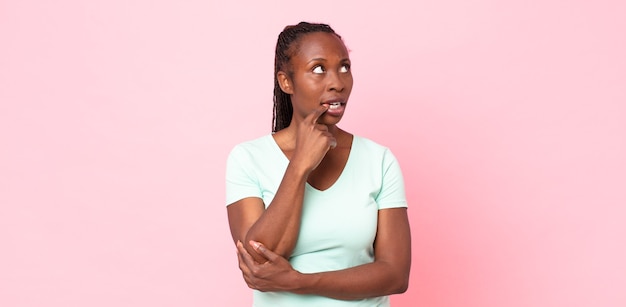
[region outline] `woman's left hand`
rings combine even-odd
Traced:
[[[263,292],[270,291],[289,291],[297,289],[297,280],[300,273],[296,271],[286,259],[268,249],[259,242],[249,241],[256,251],[268,260],[264,263],[259,263],[254,260],[244,247],[240,240],[237,244],[237,251],[239,263],[239,267],[242,272],[243,277],[249,288],[258,290]]]

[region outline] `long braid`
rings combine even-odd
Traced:
[[[273,99],[274,103],[273,108],[272,131],[276,132],[288,127],[291,121],[293,113],[293,108],[290,95],[282,91],[278,82],[277,75],[279,71],[283,71],[291,76],[293,72],[289,66],[291,57],[297,53],[297,45],[293,45],[305,34],[319,32],[331,33],[336,35],[341,38],[331,27],[325,24],[302,22],[298,23],[300,24],[285,27],[278,37],[275,54],[274,88]],[[290,49],[292,45],[296,48]]]

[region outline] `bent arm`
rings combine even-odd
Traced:
[[[227,209],[231,234],[234,241],[247,242],[251,240],[261,242],[270,249],[285,258],[289,258],[295,246],[299,231],[305,185],[308,172],[290,164],[287,169],[271,205],[266,210],[261,198],[253,197],[245,198],[229,205]],[[254,257],[257,262],[265,263],[266,259],[254,252],[250,246],[246,244],[249,253]]]
[[[262,253],[269,261],[263,264],[255,263],[249,255],[239,245],[240,261],[240,267],[244,273],[244,277],[251,288],[263,291],[287,291],[300,294],[312,294],[344,300],[352,300],[389,295],[405,292],[408,287],[409,275],[411,263],[411,247],[410,230],[406,208],[380,209],[378,215],[378,227],[376,239],[374,244],[375,254],[374,262],[342,270],[307,274],[303,274],[293,270],[285,259],[262,246],[258,247],[257,253]]]
[[[405,292],[408,287],[411,258],[411,245],[410,230],[406,208],[380,209],[378,216],[378,227],[376,239],[374,244],[375,256],[375,262],[343,270],[309,274],[303,274],[301,288],[293,291],[297,293],[321,295],[338,299],[349,300],[381,296]]]
[[[229,223],[234,241],[247,242],[251,240],[261,242],[274,251],[285,258],[289,258],[295,246],[299,232],[304,194],[305,185],[309,175],[319,164],[336,141],[326,126],[317,124],[317,119],[326,111],[327,106],[322,105],[309,114],[297,127],[296,147],[272,202],[266,209],[261,199],[254,197],[245,198],[228,205],[228,211]],[[249,245],[245,245],[256,261],[265,262],[262,256],[254,252]]]

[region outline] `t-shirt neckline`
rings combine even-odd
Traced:
[[[326,189],[320,190],[314,187],[307,182],[305,182],[305,187],[307,190],[314,191],[320,193],[324,193],[334,189],[340,182],[347,172],[353,158],[354,149],[357,142],[357,136],[353,134],[352,137],[352,142],[348,158],[341,173],[340,174],[333,184]],[[285,169],[290,161],[279,146],[276,141],[272,134],[269,134],[268,137],[270,142],[277,152],[285,164]]]

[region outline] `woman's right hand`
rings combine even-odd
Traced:
[[[239,264],[243,277],[249,288],[264,292],[271,291],[290,291],[294,289],[300,273],[294,270],[288,260],[268,249],[262,243],[250,241],[250,245],[253,247],[257,254],[267,260],[262,263],[257,262],[244,247],[242,242],[238,241],[236,246]]]
[[[300,163],[308,173],[315,169],[319,165],[329,149],[334,148],[337,144],[335,137],[329,131],[327,126],[317,122],[320,116],[326,112],[329,107],[325,105],[321,105],[311,113],[297,126],[296,147],[292,158],[292,162]]]

